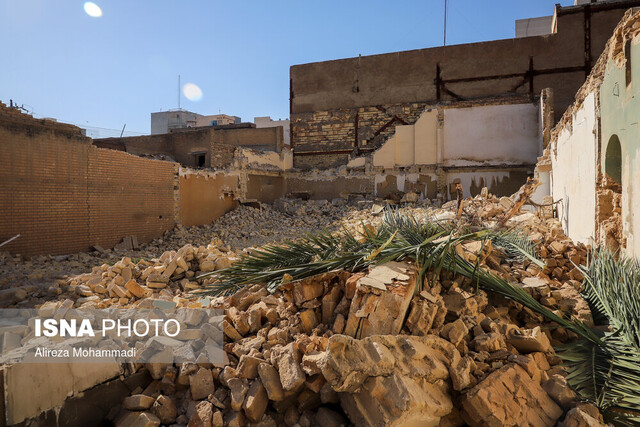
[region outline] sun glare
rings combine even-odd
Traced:
[[[186,98],[191,101],[198,101],[202,99],[203,95],[202,90],[196,85],[192,83],[188,83],[183,86],[183,93]]]
[[[102,11],[100,7],[96,4],[92,2],[85,2],[84,5],[84,9],[86,13],[90,16],[95,18],[103,16],[102,15]]]

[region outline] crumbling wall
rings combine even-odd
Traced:
[[[174,160],[185,166],[194,167],[206,167],[221,168],[226,167],[231,163],[236,147],[254,148],[263,151],[275,151],[280,152],[283,146],[283,131],[281,127],[273,128],[231,128],[215,129],[211,126],[194,129],[178,129],[166,134],[148,135],[131,137],[96,139],[93,144],[99,147],[119,150],[140,156],[169,156],[168,160]],[[204,164],[199,164],[199,157],[205,155]]]
[[[230,167],[234,163],[236,156],[236,152],[240,148],[232,146],[220,144],[216,144],[212,143],[211,146],[210,167],[214,169],[224,169]]]
[[[640,257],[640,218],[637,214],[640,210],[640,132],[637,125],[640,114],[640,103],[637,98],[640,92],[640,15],[638,11],[625,25],[619,28],[614,35],[600,91],[601,139],[601,147],[599,158],[601,176],[598,214],[606,218],[599,229],[598,240],[603,243],[616,239],[619,245],[626,248],[627,253]],[[612,144],[619,144],[618,151],[610,149]]]
[[[552,192],[554,201],[559,202],[557,208],[558,216],[566,232],[573,240],[585,243],[590,241],[595,236],[596,224],[595,212],[596,206],[596,155],[598,147],[596,97],[592,92],[584,100],[580,108],[574,109],[571,125],[563,128],[556,138],[553,144],[552,167]]]
[[[634,214],[640,207],[640,180],[635,172],[640,165],[637,159],[640,145],[637,141],[640,136],[636,125],[640,107],[636,99],[640,69],[638,37],[640,30],[640,12],[634,9],[628,11],[615,29],[602,54],[598,59],[590,75],[575,96],[575,102],[567,110],[551,133],[551,141],[540,163],[546,163],[549,157],[552,163],[552,194],[567,235],[575,240],[584,241],[592,239],[595,243],[625,249],[629,255],[640,255],[640,240],[633,237],[640,229],[640,223]],[[607,176],[607,150],[611,141],[618,141],[620,151],[617,156],[620,183]]]
[[[209,172],[192,170],[180,168],[180,223],[185,226],[204,225],[212,222],[237,206],[234,196],[238,188],[238,176],[226,174],[222,172]]]
[[[463,166],[478,165],[534,165],[542,150],[539,107],[529,99],[519,103],[514,101],[497,103],[489,101],[485,104],[477,101],[471,105],[458,103],[447,106],[429,106],[413,125],[396,126],[394,134],[372,154],[372,163],[375,168],[407,167],[417,165]]]
[[[234,154],[234,162],[233,167],[239,169],[257,169],[277,171],[284,171],[292,168],[292,152],[287,148],[282,149],[280,152],[258,150],[246,148],[237,148]]]
[[[143,159],[119,151],[100,149],[91,145],[91,140],[81,135],[79,128],[36,119],[19,113],[0,104],[0,159],[3,165],[0,174],[0,243],[20,233],[20,237],[1,249],[25,255],[46,254],[62,254],[89,250],[90,245],[113,246],[125,235],[136,235],[140,241],[151,240],[175,225],[177,210],[177,164]]]
[[[201,129],[190,129],[182,131],[178,131],[162,134],[116,138],[94,139],[94,145],[104,148],[124,147],[123,151],[139,156],[144,155],[149,155],[153,156],[162,155],[169,156],[170,160],[174,160],[184,165],[196,167],[198,164],[197,154],[205,154],[205,166],[211,166],[211,146],[214,130],[210,128],[205,128]]]

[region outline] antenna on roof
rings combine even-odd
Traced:
[[[178,75],[178,109],[180,109],[180,102],[181,100],[180,91],[181,87],[180,89],[181,84],[180,79],[180,75]]]
[[[447,0],[444,0],[444,28],[443,41],[443,45],[446,46],[446,36],[447,30],[446,32],[447,22]]]

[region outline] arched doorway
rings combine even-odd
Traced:
[[[622,184],[622,159],[620,139],[616,135],[612,135],[607,145],[605,157],[605,173],[618,184]]]
[[[610,137],[606,147],[602,177],[597,193],[597,211],[599,243],[615,250],[626,246],[623,236],[622,223],[622,152],[620,138],[615,134]]]

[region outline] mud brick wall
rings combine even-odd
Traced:
[[[394,104],[379,106],[304,113],[297,115],[292,122],[292,130],[295,137],[295,152],[301,153],[318,150],[321,146],[323,151],[352,150],[356,147],[360,149],[369,149],[376,148],[395,132],[395,125],[413,124],[417,119],[427,104],[423,103],[410,103],[406,104]]]
[[[0,104],[0,161],[3,166],[0,170],[0,243],[18,234],[22,235],[0,250],[26,255],[49,254],[62,254],[88,250],[94,243],[108,248],[118,243],[125,235],[136,235],[139,241],[149,240],[159,236],[175,224],[178,206],[178,164],[139,158],[119,151],[100,149],[91,145],[91,139],[83,136],[77,127],[44,120],[38,120]]]
[[[223,169],[229,167],[233,162],[235,158],[235,154],[237,147],[229,145],[211,143],[210,167],[216,169]]]
[[[182,168],[180,172],[180,223],[186,226],[198,226],[210,223],[236,207],[239,203],[233,198],[239,187],[239,177],[235,175],[230,175],[220,172],[199,171]]]

